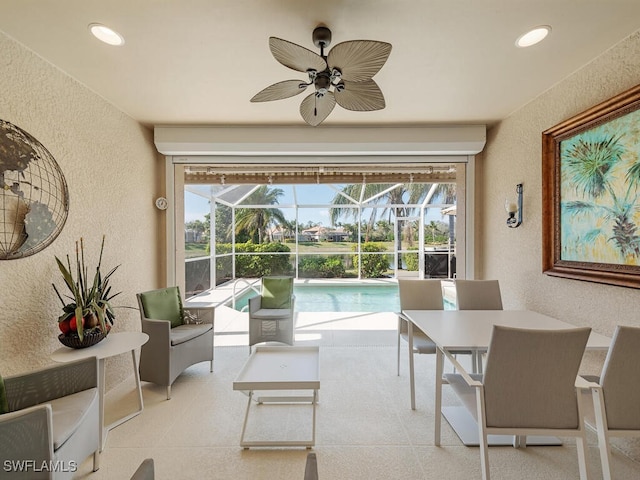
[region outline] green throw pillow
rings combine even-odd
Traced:
[[[141,296],[142,303],[145,313],[146,318],[162,320],[167,320],[171,322],[171,328],[184,324],[184,317],[179,289],[175,286],[143,293]]]
[[[0,414],[8,413],[9,411],[8,400],[6,395],[6,391],[4,381],[1,375],[0,376]]]
[[[270,309],[286,309],[291,308],[291,300],[293,288],[293,278],[289,277],[264,277],[262,283],[262,293],[261,308]]]

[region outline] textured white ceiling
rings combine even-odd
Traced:
[[[337,107],[323,125],[371,125],[491,123],[504,118],[627,36],[640,28],[640,0],[403,0],[139,0],[0,0],[0,29],[144,124],[271,125],[305,125],[297,110],[305,94],[279,101],[256,104],[248,102],[254,94],[273,82],[305,77],[283,66],[272,57],[268,47],[268,36],[283,38],[315,51],[310,34],[321,23],[333,31],[333,45],[346,40],[366,39],[390,42],[393,46],[389,60],[374,78],[384,92],[387,108],[376,112],[350,112]],[[110,47],[99,42],[88,33],[88,23],[103,22],[123,34],[127,43],[122,47]],[[553,31],[546,41],[528,49],[516,49],[514,41],[523,31],[541,24],[552,25]]]

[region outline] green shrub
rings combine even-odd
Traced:
[[[299,264],[299,276],[302,278],[341,278],[345,276],[345,268],[340,256],[331,256],[327,257],[314,255],[301,257]]]
[[[264,255],[264,253],[279,252],[291,252],[290,247],[281,243],[273,243],[255,244],[251,242],[244,243],[236,243],[235,249],[236,269],[236,278],[257,278],[268,275],[288,275],[292,274],[291,260],[291,255],[284,255],[280,254],[270,255]],[[217,270],[231,272],[232,256],[217,259]],[[231,244],[216,244],[216,250],[217,254],[231,253]],[[244,253],[261,253],[261,255],[244,255]]]
[[[326,277],[327,278],[339,278],[344,277],[345,273],[345,267],[342,261],[341,257],[337,256],[327,257],[324,263],[322,270]]]
[[[407,271],[418,271],[419,267],[419,261],[418,252],[414,253],[406,253],[402,254],[402,258],[406,267]]]
[[[382,254],[378,254],[375,252],[386,252],[386,247],[382,244],[374,242],[366,242],[361,244],[362,257],[361,270],[361,276],[364,278],[379,278],[384,276],[389,268],[389,263],[387,255]],[[354,265],[357,265],[359,260],[359,254],[354,254],[353,259]],[[353,250],[357,250],[357,245],[353,245]],[[375,253],[373,254],[366,254],[368,253]]]

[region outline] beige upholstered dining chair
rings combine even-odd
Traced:
[[[155,473],[154,462],[152,458],[147,458],[142,462],[138,468],[134,473],[130,480],[155,480]]]
[[[499,283],[498,280],[473,280],[455,279],[456,295],[456,304],[458,310],[502,310],[503,308]],[[483,368],[483,357],[482,352],[456,352],[459,353],[467,353],[472,355],[472,368],[474,372],[482,372]]]
[[[317,459],[315,453],[309,453],[307,456],[304,475],[304,480],[319,480],[317,465]]]
[[[609,437],[640,437],[640,327],[618,326],[615,331],[600,377],[584,377],[591,382],[593,396],[595,419],[604,480],[612,480]]]
[[[499,283],[498,280],[470,280],[456,279],[455,282],[457,302],[457,310],[502,310],[503,308]]]
[[[213,372],[214,346],[214,317],[202,319],[202,323],[189,323],[188,309],[183,308],[179,287],[175,286],[145,292],[137,294],[143,332],[149,334],[149,340],[141,348],[139,371],[141,380],[150,382],[166,387],[168,401],[171,397],[171,386],[177,377],[189,366],[205,361],[210,361],[210,371]]]
[[[249,348],[258,343],[273,341],[293,345],[295,337],[294,312],[295,298],[293,294],[293,277],[287,276],[268,276],[261,279],[261,294],[249,299],[248,303],[249,309]]]
[[[441,281],[433,279],[398,279],[400,306],[401,310],[443,310],[443,297]],[[435,343],[418,328],[413,328],[413,350],[412,354],[433,354],[437,351]],[[398,315],[397,340],[397,375],[400,375],[400,350],[401,338],[408,341],[408,321],[401,311]],[[415,409],[415,389],[414,374],[411,361],[410,366],[411,406]]]
[[[576,438],[580,478],[584,480],[588,478],[586,460],[586,441],[581,394],[577,391],[578,371],[590,333],[591,328],[577,328],[558,330],[523,329],[500,326],[494,326],[487,356],[485,374],[468,374],[463,371],[457,374],[445,374],[446,379],[478,423],[482,476],[483,480],[490,480],[487,435],[515,435],[514,446],[525,447],[527,435],[571,436]]]

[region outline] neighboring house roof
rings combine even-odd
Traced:
[[[452,205],[454,206],[446,207],[441,209],[441,214],[444,215],[454,215],[454,217],[457,213],[457,207],[456,205]]]
[[[313,227],[302,231],[301,234],[311,236],[316,236],[318,237],[323,236],[327,237],[336,236],[348,236],[348,232],[347,232],[341,227],[335,229],[319,226]]]
[[[327,233],[328,229],[325,227],[319,226],[315,226],[317,227],[313,227],[303,230],[302,233],[305,234],[309,234],[313,235],[314,234],[318,234]]]

